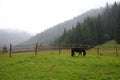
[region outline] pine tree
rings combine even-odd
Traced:
[[[117,20],[116,33],[116,40],[119,45],[120,43],[120,6],[119,4],[118,17],[117,15]]]

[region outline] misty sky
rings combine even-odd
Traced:
[[[0,29],[14,29],[23,30],[33,34],[35,34],[45,30],[46,29],[50,28],[48,27],[53,27],[55,25],[64,21],[72,18],[87,11],[91,9],[93,9],[105,6],[106,2],[110,3],[108,4],[112,4],[116,1],[120,1],[120,0],[0,0]]]

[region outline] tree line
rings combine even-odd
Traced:
[[[101,44],[105,42],[111,40],[115,40],[119,45],[120,43],[120,4],[115,2],[113,5],[108,5],[110,4],[106,3],[106,6],[103,12],[103,13],[97,15],[99,16],[95,17],[88,17],[84,20],[85,21],[81,23],[79,22],[75,25],[77,26],[73,26],[72,29],[67,31],[65,28],[64,31],[63,35],[58,38],[54,41],[55,45],[56,43],[67,44]]]

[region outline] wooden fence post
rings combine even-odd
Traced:
[[[99,47],[97,47],[97,53],[99,56]]]
[[[118,52],[117,45],[115,46],[116,50],[116,56],[118,56]]]
[[[37,41],[35,48],[35,55],[37,55],[38,47],[38,43]]]
[[[61,46],[59,42],[59,54],[61,54]]]
[[[9,55],[9,57],[12,57],[11,52],[12,54],[12,44],[10,43]]]

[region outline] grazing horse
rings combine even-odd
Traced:
[[[81,54],[82,57],[82,53],[83,51],[83,56],[87,55],[86,54],[86,50],[85,52],[86,48],[71,48],[71,56],[74,56],[75,52],[79,52],[79,56]]]

